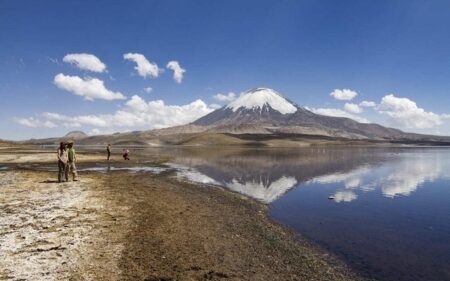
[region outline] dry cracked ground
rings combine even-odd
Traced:
[[[122,171],[107,173],[81,172],[80,182],[56,183],[54,173],[10,166],[0,172],[0,280],[360,280],[344,264],[282,227],[273,223],[267,218],[265,205],[216,187],[197,185],[181,181],[168,172],[157,175],[143,172],[133,173]]]

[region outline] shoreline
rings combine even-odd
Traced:
[[[0,277],[6,279],[23,278],[26,273],[4,268],[30,259],[36,263],[29,264],[28,272],[33,280],[56,280],[65,278],[103,280],[332,280],[362,280],[337,258],[314,245],[300,235],[270,219],[267,212],[267,205],[226,189],[202,184],[196,184],[175,178],[171,172],[156,174],[116,171],[106,174],[91,172],[81,172],[80,182],[54,183],[55,173],[25,169],[2,170],[0,183],[5,195],[1,202],[1,212],[6,214],[0,226],[0,245],[6,257],[0,264]],[[80,164],[94,161],[89,153],[80,158]],[[19,222],[8,221],[15,217],[21,217]],[[46,266],[50,270],[45,271],[39,264]]]

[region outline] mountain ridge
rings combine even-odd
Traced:
[[[105,145],[109,143],[117,145],[144,145],[151,146],[174,145],[231,145],[298,146],[333,143],[358,144],[395,143],[441,145],[450,145],[450,137],[418,134],[404,132],[398,129],[385,127],[374,123],[361,123],[349,118],[328,116],[317,114],[287,99],[277,92],[268,88],[254,88],[243,93],[237,99],[202,117],[189,124],[154,130],[125,133],[117,133],[110,135],[88,136],[82,132],[74,131],[62,138],[56,138],[41,140],[29,140],[30,143],[39,144],[44,142],[48,144],[69,138],[76,139],[79,144],[98,144]]]
[[[377,124],[369,123],[361,123],[351,119],[342,117],[333,117],[316,114],[290,101],[271,89],[265,88],[255,88],[246,92],[233,102],[242,105],[238,108],[232,108],[228,105],[216,110],[209,114],[200,118],[192,123],[193,125],[208,126],[208,131],[222,132],[249,133],[255,132],[247,129],[257,126],[259,128],[258,132],[265,131],[268,133],[294,133],[309,134],[307,133],[322,134],[327,136],[344,137],[358,139],[371,138],[384,139],[404,137],[405,133],[397,129],[387,128]],[[258,106],[247,106],[238,101],[246,100],[262,93],[262,97],[267,97],[268,92],[272,94],[267,101],[260,101]],[[276,109],[271,102],[271,96],[281,97],[285,102],[295,109],[281,111]]]

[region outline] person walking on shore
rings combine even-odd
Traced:
[[[106,149],[107,151],[107,161],[110,161],[111,153],[111,144],[108,144]]]
[[[69,173],[70,171],[72,173],[73,181],[77,181],[78,180],[77,177],[76,158],[76,154],[75,150],[73,146],[74,145],[73,141],[70,141],[68,144],[67,154],[68,158],[67,165],[65,172],[65,177],[66,181],[68,181]]]
[[[67,163],[67,159],[66,146],[64,142],[61,142],[59,147],[57,151],[58,165],[58,182],[60,183],[64,181],[64,179]]]

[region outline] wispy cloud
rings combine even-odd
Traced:
[[[370,121],[365,118],[350,113],[340,109],[334,108],[309,108],[307,107],[305,108],[317,114],[328,116],[349,118],[357,121],[363,123],[370,123]]]
[[[214,99],[221,102],[230,102],[236,99],[236,94],[232,92],[229,92],[227,95],[219,93],[213,96]]]
[[[153,88],[151,87],[147,87],[143,89],[144,92],[148,94],[150,94],[153,90]]]
[[[364,107],[375,107],[377,104],[375,102],[371,101],[361,101],[363,102],[359,103],[359,106]]]
[[[29,117],[27,118],[15,118],[15,120],[17,123],[27,127],[36,128],[56,128],[57,126],[56,124],[50,121],[46,120],[42,121],[43,120],[39,120],[33,117]]]
[[[347,112],[355,114],[359,114],[363,112],[362,108],[360,108],[357,104],[351,103],[345,103],[344,108]]]

